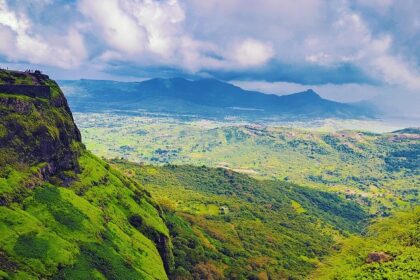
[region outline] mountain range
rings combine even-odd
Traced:
[[[368,186],[361,180],[360,185],[369,196],[349,191],[343,196],[333,191],[301,186],[288,180],[259,180],[225,167],[214,168],[201,165],[175,165],[155,166],[131,163],[122,159],[104,160],[92,154],[82,142],[82,135],[75,123],[67,100],[57,83],[39,72],[24,72],[0,70],[0,279],[128,279],[163,280],[198,279],[419,279],[419,208],[414,208],[418,203],[418,187],[410,188],[400,180],[395,187],[400,185],[402,202],[389,197],[390,192],[381,192],[381,182],[373,180]],[[388,174],[383,178],[396,178],[391,171],[407,173],[412,184],[416,183],[418,171],[418,128],[409,128],[394,132],[382,145],[375,140],[381,147],[374,159],[384,158]],[[323,135],[323,141],[331,147],[346,154],[340,161],[359,161],[366,156],[362,153],[370,144],[359,139],[378,136],[374,134],[352,132],[356,138],[352,139],[347,135]],[[372,217],[373,197],[388,199],[394,207],[403,207],[406,211],[375,222],[366,231],[365,224]],[[286,133],[295,140],[290,144],[295,148],[302,147],[320,158],[331,154],[331,149],[317,150],[314,144],[307,145],[292,130]],[[244,141],[254,135],[266,135],[266,131],[247,126],[248,134],[233,130],[225,135],[226,141]],[[339,168],[327,170],[329,176],[338,174]],[[317,99],[313,93],[304,93],[296,97],[311,95]],[[229,106],[229,100],[224,100],[224,106]],[[259,152],[256,144],[252,151]]]
[[[205,79],[193,81],[182,78],[163,79],[156,78],[140,82],[123,82],[90,80],[62,81],[60,83],[74,111],[84,111],[95,112],[107,110],[116,110],[129,111],[144,110],[152,112],[159,112],[179,114],[187,114],[211,117],[217,117],[236,116],[256,118],[261,117],[307,118],[356,118],[373,117],[373,112],[365,107],[337,102],[324,99],[311,89],[301,92],[281,96],[273,94],[267,94],[255,91],[249,91],[228,83],[211,79]]]
[[[259,181],[229,170],[193,166],[139,169],[139,166],[123,162],[106,162],[93,155],[85,148],[66,99],[57,84],[44,74],[0,70],[0,279],[128,279],[162,280],[171,279],[301,279],[313,270],[313,259],[327,255],[334,239],[340,232],[357,233],[368,215],[360,206],[337,195],[278,181]],[[178,204],[186,208],[172,208],[173,202],[156,201],[152,194],[153,188],[159,188],[161,193],[190,194],[179,198]]]

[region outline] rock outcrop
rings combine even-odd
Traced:
[[[35,98],[47,98],[47,99],[51,97],[51,90],[49,86],[37,85],[22,85],[4,84],[0,84],[0,93],[17,94],[19,94]]]
[[[0,70],[1,81],[0,90],[0,154],[2,159],[0,165],[9,163],[19,163],[29,165],[42,165],[41,174],[46,177],[57,175],[67,170],[78,171],[77,158],[82,148],[80,132],[74,123],[70,109],[64,96],[57,84],[45,75],[40,74]]]
[[[157,204],[134,180],[127,178],[108,164],[87,151],[81,141],[81,135],[74,121],[66,99],[57,84],[41,73],[8,71],[0,69],[0,279],[136,279],[167,280],[172,254],[169,233]]]
[[[368,254],[366,261],[366,263],[381,263],[389,261],[392,259],[392,256],[384,252],[372,252]]]

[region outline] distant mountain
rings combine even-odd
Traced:
[[[268,116],[324,118],[326,117],[351,118],[368,117],[372,115],[370,111],[358,106],[340,103],[321,98],[317,93],[310,89],[306,91],[282,96],[254,91],[248,91],[228,83],[211,79],[192,81],[181,78],[163,79],[158,78],[140,82],[122,82],[89,80],[69,81],[61,81],[60,84],[65,92],[74,111],[101,111],[110,109],[123,110],[136,110],[141,109],[156,112],[218,116],[236,115],[241,116]]]
[[[399,130],[394,131],[393,133],[406,134],[420,134],[420,127],[408,127],[410,128],[406,128]]]
[[[110,163],[98,158],[89,152],[81,141],[81,134],[73,120],[72,113],[59,86],[46,75],[39,73],[0,70],[0,279],[138,279],[153,280],[188,279],[302,279],[314,269],[314,263],[329,253],[335,239],[342,239],[346,233],[359,233],[368,214],[360,206],[337,195],[279,181],[260,181],[227,169],[186,166],[177,167],[173,166],[157,167],[132,164],[119,160]],[[158,205],[155,198],[163,203]]]

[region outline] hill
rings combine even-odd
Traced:
[[[364,237],[353,237],[345,240],[337,247],[341,249],[326,260],[324,264],[309,278],[312,279],[419,279],[420,275],[420,207],[417,207],[407,212],[401,212],[397,213],[391,217],[379,219],[372,224]]]
[[[65,97],[56,83],[40,73],[26,73],[0,70],[0,279],[167,279],[165,268],[169,270],[173,262],[168,229],[162,220],[160,208],[137,183],[127,178],[87,151],[82,143],[79,131],[75,125]]]
[[[406,134],[415,134],[420,135],[420,128],[416,127],[411,127],[409,128],[401,129],[393,132],[393,133]]]
[[[149,116],[124,116],[117,114],[85,114],[75,115],[87,146],[95,153],[106,158],[123,157],[130,161],[151,164],[189,164],[228,168],[261,179],[285,180],[297,184],[340,193],[347,198],[356,201],[370,210],[372,214],[389,215],[392,209],[408,207],[412,204],[418,204],[419,198],[420,135],[414,129],[399,131],[392,133],[374,133],[366,131],[347,130],[331,131],[284,127],[275,125],[252,125],[234,122],[216,121]]]
[[[251,118],[272,117],[297,118],[324,118],[328,117],[345,118],[359,118],[372,116],[371,112],[356,106],[336,102],[324,99],[312,90],[283,96],[244,90],[234,85],[216,80],[207,79],[192,81],[181,78],[165,79],[158,78],[140,82],[125,83],[121,82],[84,80],[76,81],[60,81],[74,111],[102,112],[108,110],[119,110],[125,112],[130,112],[142,110],[175,114],[182,114],[212,117],[224,117],[232,115]]]
[[[41,73],[19,72],[0,70],[0,277],[8,279],[178,279],[240,279],[252,277],[293,277],[300,279],[312,271],[318,259],[329,253],[335,237],[359,232],[367,216],[360,207],[335,195],[275,181],[259,181],[229,170],[190,166],[144,167],[124,162],[112,162],[121,171],[91,154],[81,142],[81,137],[65,98],[57,84]],[[159,206],[149,192],[160,202]]]
[[[336,239],[349,234],[357,234],[363,227],[367,214],[356,204],[345,200],[333,194],[278,181],[260,181],[243,174],[220,168],[216,169],[205,167],[167,165],[162,167],[138,165],[115,159],[111,164],[123,172],[127,176],[138,181],[148,190],[164,209],[166,222],[174,245],[175,269],[171,279],[302,279],[315,268],[320,259],[328,255]]]
[[[0,279],[11,279],[292,279],[303,279],[309,275],[333,275],[335,270],[313,272],[333,250],[336,242],[345,239],[358,240],[369,215],[359,204],[352,201],[351,193],[345,198],[336,194],[277,180],[259,180],[226,168],[185,165],[150,166],[118,160],[106,162],[90,153],[81,141],[81,133],[75,124],[66,99],[56,83],[41,73],[21,72],[0,70]],[[397,243],[391,243],[391,237],[385,234],[374,243],[362,246],[374,250],[371,259],[383,256],[387,258],[383,273],[398,273],[408,267],[413,276],[418,272],[410,265],[417,262],[416,240],[418,219],[413,217],[390,224],[395,229],[397,223],[403,226],[398,233]],[[396,148],[386,158],[386,167],[417,179],[417,131],[410,129],[386,135]],[[251,126],[241,127],[224,127],[230,133],[224,134],[226,142],[245,141],[251,134],[270,137],[270,132]],[[339,143],[322,134],[322,139],[337,151],[346,151],[346,159],[363,159],[356,143]],[[355,271],[364,275],[378,267],[358,264],[363,270],[345,268],[349,275]],[[406,204],[416,201],[415,192],[405,188]],[[383,136],[365,134],[376,141]],[[356,136],[351,133],[339,136],[346,139]],[[330,259],[339,261],[341,252]],[[371,228],[382,235],[382,228]],[[302,142],[293,142],[292,147],[298,147]],[[161,148],[157,154],[166,154]],[[373,143],[363,143],[369,148]],[[350,241],[348,246],[358,244]]]

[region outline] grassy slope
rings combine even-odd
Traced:
[[[34,175],[30,170],[16,170],[9,166],[3,173],[0,182],[1,189],[9,188],[24,195],[15,196],[14,202],[0,208],[0,257],[2,261],[0,268],[2,276],[9,276],[14,279],[37,279],[41,277],[50,277],[60,279],[120,279],[124,276],[124,279],[166,279],[162,261],[154,243],[129,223],[129,217],[137,214],[144,218],[144,223],[152,230],[168,236],[168,231],[150,199],[135,186],[132,181],[126,179],[119,173],[111,169],[102,161],[85,151],[80,159],[80,165],[83,171],[72,185],[65,188],[45,182],[31,191],[24,190]]]
[[[223,169],[187,166],[142,166],[119,161],[114,161],[118,168],[125,171],[125,175],[137,180],[149,190],[166,211],[165,217],[173,239],[176,270],[172,274],[173,279],[213,279],[225,278],[230,279],[278,279],[288,277],[295,279],[301,279],[314,269],[319,259],[328,254],[335,238],[360,230],[365,214],[358,206],[330,194],[282,182],[260,181],[253,179],[248,176]],[[220,214],[220,207],[227,207],[226,214]]]
[[[311,279],[390,279],[420,279],[420,206],[409,211],[397,213],[391,217],[381,219],[373,223],[370,227],[365,237],[353,237],[342,242],[340,251],[328,258],[323,266],[311,276]],[[391,256],[391,260],[386,262],[380,263],[375,262],[371,263],[366,263],[367,255],[372,252],[383,252]]]
[[[361,222],[366,216],[360,208],[333,195],[280,182],[258,181],[227,170],[188,166],[144,167],[122,163],[127,175],[141,182],[167,210],[163,218],[157,206],[140,186],[85,150],[79,142],[64,143],[60,132],[70,133],[73,125],[68,112],[52,107],[48,100],[0,93],[0,143],[5,144],[0,150],[0,278],[23,279],[167,279],[161,255],[170,249],[169,234],[174,238],[175,269],[171,271],[174,279],[216,279],[226,277],[232,279],[302,278],[316,267],[320,259],[329,252],[334,239],[360,230]],[[267,141],[274,135],[263,138],[249,136],[249,128],[226,128],[203,131],[197,123],[194,132],[194,143],[186,131],[179,130],[178,142],[191,148],[191,155],[205,162],[207,155],[211,164],[219,164],[215,158],[224,156],[233,162],[243,161],[248,164],[251,159],[243,158],[242,153],[256,157],[258,165],[265,162],[268,151],[290,144]],[[74,153],[79,166],[61,172],[46,180],[40,170],[46,167],[46,162],[38,162],[32,149],[47,139],[52,144],[62,141],[55,152]],[[410,182],[405,176],[411,164],[416,165],[416,156],[405,162],[411,153],[409,148],[417,149],[410,139],[399,139],[391,165],[397,169],[392,182],[409,185],[401,189],[411,198]],[[300,152],[287,154],[293,164],[298,164],[305,170],[307,157],[299,157],[299,153],[308,149],[308,145],[292,141],[291,147],[298,147]],[[159,138],[157,134],[146,146],[153,151],[154,162],[168,158],[166,148],[158,151]],[[332,142],[327,150],[342,152],[352,160],[363,157],[348,150],[348,144]],[[148,135],[147,131],[137,129],[136,135],[123,139],[129,144],[115,150],[132,151],[134,145],[139,145],[137,135]],[[52,89],[52,99],[61,98],[61,92],[55,83],[47,80]],[[33,80],[22,74],[14,80],[18,84],[31,84]],[[369,161],[358,174],[363,175],[370,168],[376,168],[375,161]],[[171,270],[171,255],[167,253],[164,260]],[[162,141],[170,148],[172,144],[169,135]],[[18,133],[10,138],[11,123]],[[283,161],[280,151],[271,159]],[[220,207],[226,207],[226,214],[220,214]],[[169,152],[177,155],[183,147]],[[399,140],[407,144],[399,150]],[[316,186],[326,184],[322,177]],[[9,74],[3,71],[0,76],[1,80]],[[131,134],[131,128],[120,132]],[[99,129],[98,138],[105,131]],[[153,127],[158,132],[163,127]],[[250,169],[246,165],[237,168]],[[192,160],[186,156],[181,160]]]
[[[126,178],[103,161],[90,154],[78,140],[77,129],[65,104],[65,100],[58,86],[52,80],[43,80],[51,88],[52,98],[29,97],[17,94],[0,93],[0,279],[163,279],[167,277],[159,250],[166,252],[170,251],[169,233],[160,215],[159,209],[147,193],[134,182]],[[28,74],[0,70],[0,83],[30,84],[35,83],[34,79]],[[169,265],[171,261],[169,253],[166,260]]]
[[[182,120],[167,118],[124,116],[109,114],[89,114],[84,116],[76,115],[77,120],[89,148],[99,155],[107,157],[123,157],[135,162],[207,165],[212,167],[223,166],[260,178],[284,179],[296,183],[321,189],[341,192],[348,197],[368,207],[372,213],[387,214],[394,208],[403,208],[418,201],[420,174],[418,170],[420,149],[419,134],[376,134],[354,131],[332,132],[319,132],[315,131],[274,127],[263,128],[259,127],[229,126],[225,123],[206,121]]]

